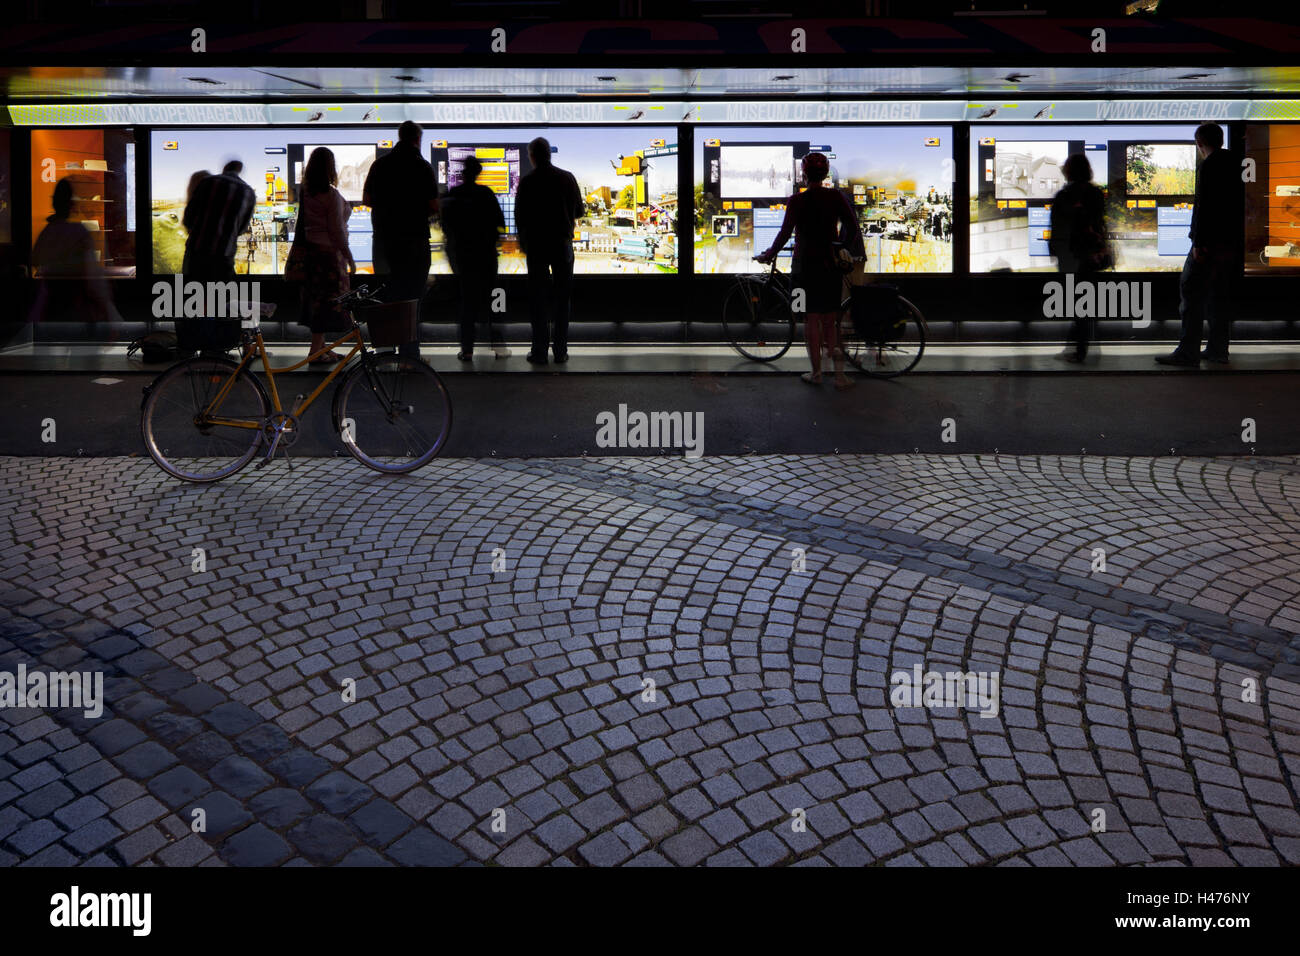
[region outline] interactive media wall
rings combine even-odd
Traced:
[[[440,193],[461,183],[464,161],[472,155],[484,165],[479,181],[495,193],[507,223],[499,264],[502,274],[525,272],[514,216],[514,199],[521,177],[532,170],[526,146],[536,135],[549,137],[554,163],[574,173],[586,208],[574,231],[575,271],[581,274],[676,273],[677,147],[675,128],[637,127],[620,128],[495,129],[425,130],[421,151],[432,164]],[[181,269],[185,237],[182,218],[191,178],[201,172],[218,173],[230,158],[244,162],[242,176],[258,196],[251,233],[241,238],[236,258],[237,274],[274,274],[283,272],[297,216],[297,191],[303,164],[314,148],[324,145],[334,151],[339,180],[337,188],[353,207],[348,223],[349,244],[360,272],[372,272],[373,235],[369,209],[363,205],[362,189],[373,162],[392,148],[393,140],[373,138],[394,133],[370,128],[274,128],[154,131],[151,140],[151,202],[154,273],[170,273]],[[435,220],[430,229],[433,273],[450,272],[440,225]]]
[[[1071,152],[1085,155],[1106,198],[1107,231],[1117,254],[1117,272],[1178,271],[1187,252],[1198,159],[1193,143],[1195,124],[983,124],[969,127],[969,207],[953,207],[953,126],[700,126],[687,131],[693,138],[693,220],[678,227],[679,127],[634,126],[425,128],[421,151],[432,164],[440,193],[461,183],[465,160],[473,155],[484,167],[479,180],[497,195],[506,223],[499,268],[507,275],[525,272],[513,207],[519,181],[532,170],[526,144],[540,134],[551,140],[554,163],[576,174],[585,209],[572,234],[578,274],[676,274],[679,254],[692,255],[694,271],[702,275],[756,271],[752,257],[775,241],[790,197],[802,189],[800,160],[811,151],[826,154],[832,171],[827,186],[841,190],[854,208],[865,237],[869,272],[889,274],[948,274],[954,271],[953,238],[957,228],[969,229],[971,273],[1055,271],[1048,247],[1051,201],[1064,183],[1062,165]],[[252,230],[239,241],[236,270],[240,274],[281,274],[296,220],[299,181],[304,161],[315,146],[335,151],[340,191],[352,205],[348,239],[361,272],[371,271],[372,230],[361,192],[372,163],[391,148],[395,128],[314,126],[155,130],[149,135],[152,272],[167,273],[181,269],[185,235],[181,220],[191,179],[238,157],[258,198]],[[1300,125],[1248,124],[1244,148],[1257,162],[1257,182],[1247,185],[1247,269],[1254,271],[1294,270],[1300,263]],[[134,220],[133,156],[125,147],[130,131],[117,131],[113,149],[94,147],[123,174],[105,179],[112,198]],[[440,223],[429,226],[433,273],[449,273]],[[33,226],[43,225],[50,184],[34,185]],[[59,132],[62,138],[107,136],[107,129]],[[99,225],[130,235],[134,221]]]

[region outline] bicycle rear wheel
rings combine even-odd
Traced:
[[[788,301],[769,284],[757,279],[741,279],[728,294],[723,306],[723,329],[728,341],[741,355],[757,361],[770,362],[782,357],[791,347],[794,336],[795,320]]]
[[[147,389],[141,412],[141,432],[147,452],[159,467],[175,477],[192,482],[214,482],[235,473],[249,462],[260,446],[263,420],[271,413],[270,401],[260,381],[245,370],[237,375],[238,363],[219,357],[197,357],[176,364],[160,375]],[[217,399],[228,382],[229,388],[218,404]]]
[[[900,295],[897,300],[899,308],[898,316],[882,318],[865,337],[854,327],[848,298],[841,306],[841,341],[846,360],[856,369],[873,377],[890,378],[906,373],[918,364],[924,351],[926,340],[925,323],[918,308]]]
[[[417,469],[435,457],[446,442],[451,426],[452,412],[450,398],[442,381],[435,371],[422,361],[402,357],[395,353],[384,353],[359,362],[340,383],[336,425],[345,446],[351,454],[368,467],[384,473],[403,473]]]

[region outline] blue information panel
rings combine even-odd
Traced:
[[[754,220],[754,238],[753,249],[760,251],[768,249],[778,236],[786,211],[782,209],[774,209],[758,208],[753,210]],[[793,245],[793,235],[779,253],[778,258],[788,257],[792,255]]]
[[[1028,255],[1033,256],[1050,256],[1049,245],[1050,206],[1031,206],[1028,210]]]
[[[1162,206],[1157,209],[1157,251],[1159,256],[1171,256],[1184,257],[1190,252],[1191,242],[1188,233],[1192,216],[1191,204],[1187,203],[1181,208]]]

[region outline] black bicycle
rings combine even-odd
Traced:
[[[869,285],[847,293],[840,305],[840,337],[846,360],[857,370],[874,377],[888,378],[907,373],[919,363],[925,347],[927,327],[922,311],[890,285]],[[769,363],[787,354],[795,338],[797,317],[793,309],[793,277],[779,270],[775,257],[764,273],[739,275],[723,303],[723,328],[729,344],[744,357]]]

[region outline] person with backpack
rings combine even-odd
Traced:
[[[1055,195],[1051,205],[1050,218],[1049,251],[1057,259],[1060,274],[1073,274],[1078,278],[1094,274],[1113,265],[1105,224],[1104,193],[1092,182],[1093,168],[1084,154],[1076,153],[1067,158],[1061,167],[1068,184]],[[1065,350],[1056,356],[1058,360],[1081,364],[1086,359],[1091,336],[1092,318],[1076,318],[1070,330]]]

